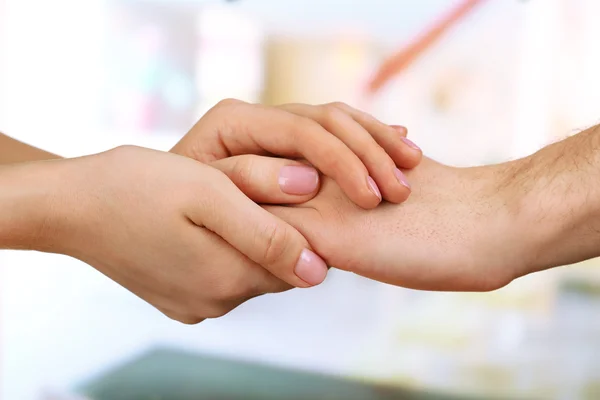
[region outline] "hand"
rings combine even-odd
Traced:
[[[401,203],[411,194],[408,182],[402,172],[396,166],[413,169],[420,161],[422,151],[406,138],[406,129],[399,127],[391,127],[362,112],[340,103],[317,106],[291,104],[278,107],[269,107],[249,104],[235,100],[225,100],[210,110],[171,151],[206,163],[232,156],[243,154],[273,155],[305,159],[327,176],[333,178],[353,202],[366,209],[377,207],[383,196],[388,202]]]
[[[44,224],[37,249],[73,256],[87,263],[147,301],[170,317],[186,323],[196,323],[205,318],[221,316],[246,300],[264,293],[277,292],[296,286],[305,287],[320,283],[325,277],[327,270],[323,261],[311,251],[307,242],[296,230],[263,209],[254,202],[296,203],[308,200],[318,191],[318,175],[315,170],[297,162],[256,156],[241,156],[219,161],[227,175],[211,167],[178,155],[134,147],[122,147],[100,154],[82,158],[44,163],[41,173],[54,177],[59,187],[53,191],[51,212]],[[277,182],[277,175],[280,168],[299,169],[301,190],[305,195],[290,195],[282,192]],[[235,186],[246,190],[252,201]],[[19,168],[33,168],[28,163]],[[37,176],[37,172],[21,176]],[[251,175],[243,173],[239,171],[252,171]]]
[[[500,288],[519,276],[525,274],[534,254],[526,245],[527,239],[520,233],[527,231],[517,224],[513,205],[517,199],[505,194],[498,178],[502,175],[496,166],[462,169],[448,167],[425,158],[421,165],[407,173],[413,184],[413,193],[410,199],[401,205],[385,204],[374,210],[366,211],[354,206],[342,194],[338,186],[330,180],[323,180],[321,192],[309,202],[291,207],[267,206],[268,210],[297,227],[329,265],[383,282],[415,289],[457,291],[486,291]]]

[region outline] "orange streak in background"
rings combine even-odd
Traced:
[[[468,16],[471,11],[472,11],[487,0],[465,0],[454,8],[445,16],[404,48],[387,59],[383,63],[369,82],[366,89],[367,94],[372,95],[379,91],[381,88],[395,76],[404,70],[442,37],[448,31]]]

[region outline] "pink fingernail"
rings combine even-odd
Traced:
[[[304,249],[301,254],[295,268],[295,274],[301,279],[312,286],[317,285],[324,281],[328,271],[326,263],[316,254],[308,249]]]
[[[411,187],[406,177],[402,171],[397,168],[395,168],[394,172],[396,177],[401,184],[410,189]]]
[[[372,192],[378,197],[380,201],[382,200],[382,196],[380,191],[377,185],[373,179],[369,176],[367,178],[368,184]]]
[[[313,193],[318,188],[319,180],[318,172],[314,168],[307,166],[285,166],[281,168],[278,180],[279,186],[284,193],[294,195],[305,195]]]
[[[405,136],[407,133],[407,128],[403,126],[397,125],[391,125],[389,126],[396,130],[400,134]]]
[[[422,150],[416,144],[407,138],[405,137],[403,137],[399,138],[406,144],[410,147],[416,150]]]

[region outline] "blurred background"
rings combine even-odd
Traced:
[[[226,97],[266,103],[343,101],[367,111],[388,123],[408,126],[409,136],[433,159],[459,166],[494,163],[529,154],[539,148],[597,123],[600,104],[599,2],[595,0],[244,0],[232,2],[201,0],[0,0],[0,129],[11,136],[65,156],[89,154],[127,143],[168,150],[211,105]],[[55,399],[77,393],[96,398],[205,398],[199,393],[185,397],[134,394],[110,397],[109,385],[125,387],[136,379],[151,385],[186,364],[189,372],[212,356],[232,363],[216,371],[208,362],[212,383],[244,387],[232,371],[243,363],[269,383],[280,371],[292,371],[291,382],[299,382],[300,371],[357,382],[462,396],[516,398],[596,399],[600,397],[600,270],[598,261],[536,274],[490,294],[424,293],[391,287],[335,270],[321,287],[254,299],[221,319],[191,327],[172,322],[139,299],[80,262],[59,256],[1,251],[0,257],[0,392],[4,400]],[[161,348],[177,350],[155,365],[146,356]],[[127,379],[127,366],[147,362],[148,368]],[[211,398],[251,398],[250,391],[241,397],[219,397],[217,387]]]

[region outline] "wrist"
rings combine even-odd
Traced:
[[[581,261],[599,256],[597,244],[593,232],[600,232],[600,226],[594,227],[593,223],[600,220],[600,215],[595,210],[600,209],[596,204],[595,196],[588,192],[577,190],[573,183],[573,178],[568,170],[549,172],[553,166],[548,164],[554,157],[549,157],[555,149],[547,148],[529,157],[511,162],[505,165],[498,191],[506,204],[513,224],[512,230],[517,238],[519,253],[523,261],[519,271],[519,276]],[[591,181],[578,183],[591,189],[596,184]]]
[[[16,164],[0,167],[0,248],[10,249],[50,251],[55,238],[55,216],[56,202],[60,189],[59,178],[54,172],[56,162],[36,162],[30,163]]]
[[[529,273],[533,266],[534,259],[532,250],[538,246],[528,221],[528,209],[525,205],[524,194],[513,185],[506,183],[506,178],[514,166],[512,162],[503,164],[457,169],[459,176],[457,182],[462,183],[460,189],[464,197],[460,202],[469,206],[468,219],[472,220],[466,232],[473,230],[472,241],[465,255],[465,264],[473,263],[475,268],[483,268],[486,272],[486,278],[489,286],[495,289],[504,286],[513,280]]]
[[[538,213],[536,208],[539,204],[532,192],[532,188],[528,184],[529,178],[521,175],[528,175],[527,165],[530,161],[525,158],[497,165],[490,166],[491,174],[490,196],[494,196],[497,202],[499,234],[494,236],[493,240],[498,248],[498,255],[502,257],[506,268],[511,270],[511,279],[515,279],[539,270],[539,255],[544,247],[551,230],[547,227],[542,227],[537,220]],[[516,171],[523,171],[522,174]]]

